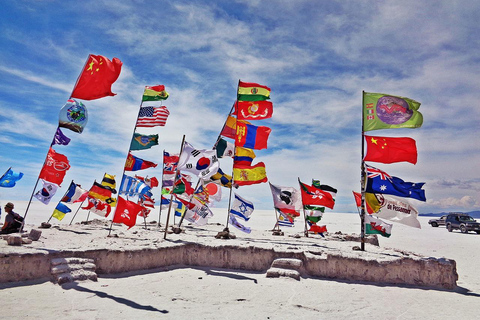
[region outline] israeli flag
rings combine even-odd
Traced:
[[[254,209],[253,203],[250,202],[242,198],[236,194],[235,193],[235,198],[233,202],[232,206],[230,210],[230,213],[238,216],[246,221],[248,221]]]

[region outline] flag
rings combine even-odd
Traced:
[[[152,167],[156,167],[157,165],[156,163],[150,162],[134,156],[130,153],[129,152],[125,165],[125,171],[136,171],[146,169]]]
[[[175,194],[181,194],[185,193],[188,195],[193,195],[194,191],[195,191],[192,187],[192,185],[190,181],[184,176],[186,175],[179,175],[181,176],[177,178],[174,183],[172,192]]]
[[[235,164],[240,165],[251,165],[251,164],[253,160],[256,156],[253,150],[248,148],[238,147],[236,147],[235,151],[234,162]]]
[[[312,223],[308,221],[307,221],[310,228],[309,227],[308,232],[317,233],[323,236],[323,233],[327,232],[327,230],[326,225],[320,226],[319,227],[316,223]]]
[[[265,86],[255,83],[250,83],[239,81],[238,90],[237,100],[242,101],[260,101],[270,99],[270,93],[271,89],[269,87]]]
[[[265,164],[263,162],[259,162],[259,163],[253,166],[235,165],[234,163],[233,172],[233,177],[234,183],[238,185],[238,186],[256,184],[261,183],[269,181],[266,174]]]
[[[100,55],[94,55],[90,54],[87,62],[72,92],[71,97],[86,100],[92,100],[101,98],[107,96],[113,96],[116,94],[111,92],[111,86],[118,78],[121,72],[122,62],[117,58],[115,58],[111,61],[107,58]]]
[[[164,155],[163,162],[164,166],[163,173],[166,174],[173,174],[176,172],[179,158],[179,154],[171,154],[165,151],[164,150]]]
[[[143,93],[142,101],[153,101],[166,100],[169,96],[169,95],[165,90],[165,86],[163,85],[159,85],[155,86],[145,86],[144,95]]]
[[[269,183],[272,194],[274,206],[276,208],[284,209],[288,209],[296,212],[296,216],[300,215],[299,211],[301,206],[301,200],[299,191],[293,187],[287,187],[275,185]]]
[[[155,207],[155,200],[146,194],[139,198],[143,201],[142,202],[143,206],[153,208]]]
[[[18,181],[22,178],[24,174],[20,172],[14,172],[10,167],[3,175],[0,179],[0,187],[10,188],[15,186],[17,181]]]
[[[418,212],[412,205],[405,201],[399,199],[394,196],[385,195],[379,194],[374,194],[366,193],[366,201],[369,206],[375,208],[374,212],[373,214],[379,218],[385,219],[389,220],[393,222],[397,222],[405,225],[421,229],[420,221],[419,223],[418,219]]]
[[[328,192],[321,190],[314,186],[310,186],[303,183],[299,181],[303,205],[309,205],[324,206],[333,209],[335,203],[331,194]]]
[[[229,215],[229,220],[230,224],[234,226],[236,228],[243,232],[248,233],[248,234],[251,233],[251,228],[243,225],[239,222],[237,220],[234,215],[230,214]]]
[[[229,115],[224,125],[224,127],[221,133],[222,136],[236,140],[237,128],[237,122],[240,123],[247,124],[251,124],[250,122],[241,120],[237,120],[234,116]]]
[[[292,227],[294,226],[294,218],[289,215],[283,212],[283,209],[277,208],[274,209],[277,211],[278,215],[277,221],[278,225]]]
[[[43,188],[33,195],[38,199],[38,200],[47,205],[55,194],[58,188],[56,184],[48,182],[49,181],[42,180],[43,186]]]
[[[321,185],[319,180],[312,179],[312,186],[313,186],[323,191],[327,192],[331,194],[334,201],[335,201],[336,194],[338,190],[328,185],[322,184]]]
[[[385,237],[390,237],[391,234],[392,224],[385,223],[385,222],[372,216],[373,215],[365,215],[364,219],[365,223],[365,233],[368,234],[379,234]]]
[[[86,126],[88,119],[88,114],[87,110],[85,106],[82,102],[77,101],[73,99],[68,99],[66,103],[62,108],[59,113],[59,127],[63,127],[78,133],[82,133],[85,126]]]
[[[361,210],[361,193],[356,192],[352,191],[356,202],[357,207]],[[367,201],[368,200],[365,200],[365,204],[367,213],[370,214],[374,213],[376,211],[372,208],[371,208]],[[366,192],[365,197],[367,194]]]
[[[423,116],[418,110],[420,107],[420,103],[414,100],[408,98],[388,95],[379,93],[373,93],[363,92],[363,130],[366,131],[381,129],[398,128],[420,128],[423,122]]]
[[[108,216],[111,211],[111,206],[105,202],[95,198],[88,198],[88,202],[86,207],[82,207],[82,209],[91,211],[92,212],[100,216],[104,217],[108,217]]]
[[[158,145],[158,134],[150,135],[145,135],[137,133],[134,133],[134,136],[133,136],[131,141],[130,150],[134,150],[132,151],[139,150],[149,149],[152,147],[156,145]]]
[[[68,145],[71,140],[71,139],[64,135],[59,126],[56,131],[55,135],[51,144],[51,146],[56,145],[54,144],[61,145]]]
[[[366,165],[367,177],[367,181],[365,191],[369,193],[388,194],[403,197],[410,197],[422,201],[426,201],[425,192],[422,188],[425,183],[418,183],[406,182],[397,177],[391,176],[383,171],[368,165]]]
[[[89,198],[95,198],[100,200],[108,204],[113,207],[116,205],[116,199],[112,197],[112,191],[109,189],[100,184],[95,181],[91,188],[90,189],[88,195]]]
[[[184,215],[187,209],[187,208],[183,203],[179,202],[176,201],[175,214],[175,216],[179,216],[180,217]]]
[[[113,219],[113,223],[122,223],[128,226],[128,230],[135,225],[137,216],[142,210],[142,206],[139,205],[131,201],[126,200],[121,197],[118,197],[118,203]]]
[[[273,106],[272,102],[266,101],[238,101],[235,105],[235,113],[238,120],[260,120],[264,119],[271,118],[273,113]]]
[[[146,177],[145,178],[137,175],[135,175],[135,178],[143,182],[148,186],[151,188],[153,188],[159,186],[159,182],[157,178],[156,177],[148,178],[148,176]]]
[[[238,122],[237,125],[235,145],[238,147],[242,147],[247,148],[260,150],[261,149],[267,149],[267,142],[271,129],[265,126],[256,126],[249,124]]]
[[[252,202],[248,201],[236,194],[235,195],[235,197],[232,206],[230,210],[230,214],[233,214],[238,216],[244,220],[247,221],[249,220],[251,215],[254,210],[254,207]]]
[[[318,215],[313,215],[307,214],[305,217],[305,218],[307,221],[308,222],[314,223],[314,224],[318,223],[321,219],[322,218],[322,214]]]
[[[221,187],[215,183],[213,182],[211,182],[204,185],[204,188],[209,195],[209,199],[217,201],[217,202],[221,200],[222,196]]]
[[[72,181],[65,196],[61,199],[62,202],[69,203],[83,202],[87,197],[89,191],[83,189]]]
[[[204,150],[206,149],[199,150],[195,149],[192,145],[185,141],[183,149],[181,154],[179,158],[178,167],[179,170],[190,172],[202,179],[208,179],[219,170],[219,162],[216,156],[216,150]]]
[[[232,176],[229,175],[224,173],[220,167],[217,172],[218,173],[216,173],[210,177],[210,181],[211,180],[215,183],[222,185],[223,187],[230,188],[232,187]]]
[[[215,147],[217,158],[229,157],[233,157],[234,155],[235,149],[235,145],[232,143],[220,138],[217,143]]]
[[[101,184],[104,188],[108,189],[114,194],[118,193],[117,192],[115,188],[116,188],[116,186],[115,175],[112,175],[105,173],[103,178]]]
[[[136,125],[136,127],[146,127],[165,126],[169,113],[168,109],[164,106],[160,107],[146,106],[148,107],[141,107],[139,113]]]
[[[71,212],[71,209],[67,206],[61,203],[58,203],[52,215],[52,217],[54,217],[60,221],[64,218],[67,213]]]
[[[62,154],[56,152],[50,147],[49,151],[47,155],[45,163],[40,173],[39,178],[56,184],[60,186],[63,180],[67,170],[70,168],[69,162],[66,156]]]
[[[140,180],[130,176],[124,175],[120,186],[119,193],[120,194],[124,194],[128,196],[135,196],[144,195],[152,189],[144,182]]]
[[[398,162],[409,162],[413,164],[417,164],[417,152],[416,143],[414,139],[406,137],[378,137],[365,135],[367,150],[364,161],[379,162],[388,164]]]
[[[213,216],[213,214],[207,205],[203,204],[194,198],[190,203],[182,201],[187,207],[187,212],[186,210],[184,219],[193,223],[200,226],[207,224],[209,218]]]

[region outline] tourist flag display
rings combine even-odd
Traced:
[[[235,149],[235,145],[232,143],[220,138],[217,143],[215,147],[217,158],[229,157],[233,157],[234,155]]]
[[[136,127],[146,127],[165,126],[167,119],[170,114],[166,106],[158,107],[148,106],[146,107],[141,107],[139,113],[136,125]]]
[[[230,214],[232,214],[236,215],[246,221],[248,221],[254,209],[253,203],[243,198],[236,194],[234,194],[235,196],[232,206],[230,210]]]
[[[422,201],[426,201],[425,192],[422,188],[425,183],[418,183],[406,182],[397,177],[391,176],[381,170],[365,164],[367,173],[367,179],[365,191],[369,193],[388,194],[403,197],[413,198]]]
[[[236,132],[235,146],[259,150],[267,148],[267,143],[269,135],[271,132],[271,128],[264,126],[256,126],[238,121],[237,123]]]
[[[71,97],[86,100],[92,100],[101,98],[107,96],[113,96],[116,94],[111,91],[111,86],[118,78],[121,72],[122,62],[117,58],[115,58],[111,61],[107,58],[103,56],[90,54],[86,64],[73,90]]]
[[[21,172],[14,172],[10,167],[2,176],[0,179],[0,187],[11,188],[15,186],[18,181],[22,178],[24,174]]]
[[[379,218],[389,220],[393,222],[397,222],[405,225],[417,228],[421,228],[420,222],[418,220],[418,211],[409,203],[394,196],[388,195],[365,193],[365,200],[368,206],[373,209],[373,214]]]
[[[259,163],[253,166],[245,165],[238,165],[234,164],[233,169],[233,179],[235,184],[239,186],[257,184],[269,181],[266,174],[265,164],[263,162],[259,162]]]
[[[272,194],[274,206],[275,208],[286,209],[296,212],[296,216],[300,215],[299,211],[301,206],[301,197],[300,193],[296,188],[292,187],[288,187],[280,186],[269,183]]]
[[[238,120],[261,120],[271,118],[273,114],[273,106],[272,102],[266,101],[238,101],[235,105],[235,113]]]
[[[117,194],[116,187],[115,175],[112,175],[105,173],[103,178],[101,184],[104,188],[109,189],[113,194]]]
[[[220,167],[217,172],[218,173],[216,173],[210,177],[210,180],[222,186],[227,188],[231,188],[232,186],[232,176],[229,175],[224,173]]]
[[[34,197],[36,198],[43,203],[47,205],[55,194],[58,188],[56,184],[48,182],[49,181],[42,180],[43,186],[43,188],[36,193],[35,193]]]
[[[126,200],[121,197],[118,197],[118,203],[113,219],[113,223],[122,223],[129,227],[128,229],[136,225],[136,219],[139,213],[143,210],[142,206],[138,204],[131,201]]]
[[[148,149],[156,145],[158,145],[158,138],[159,138],[158,134],[149,135],[145,135],[137,133],[134,133],[131,143],[130,148],[130,150],[141,150]]]
[[[39,178],[52,183],[56,184],[60,186],[63,180],[67,170],[70,168],[69,162],[66,156],[62,154],[56,152],[50,147],[45,163],[40,173]]]
[[[253,150],[248,148],[238,147],[236,147],[235,152],[234,159],[234,163],[238,165],[251,165],[251,164],[253,160],[256,156]]]
[[[374,217],[371,215],[365,215],[364,220],[365,218],[365,233],[368,234],[379,234],[385,237],[390,237],[392,228],[393,225],[385,222],[379,219]]]
[[[67,206],[64,204],[60,202],[61,203],[58,203],[52,215],[52,216],[60,221],[64,218],[67,213],[71,212],[71,209]]]
[[[237,220],[234,215],[230,214],[229,215],[229,223],[235,227],[236,228],[243,232],[248,233],[248,234],[251,233],[251,228],[243,225],[239,222]]]
[[[417,152],[416,143],[414,139],[406,137],[382,137],[365,135],[367,150],[364,161],[378,162],[387,164],[399,162],[409,162],[413,164],[417,164]]]
[[[62,108],[59,113],[59,127],[63,127],[77,133],[82,133],[88,121],[88,114],[87,110],[85,106],[82,102],[77,101],[73,99],[68,99],[66,103]]]
[[[363,130],[366,131],[381,129],[408,128],[420,128],[423,122],[423,116],[418,110],[420,107],[420,103],[414,100],[407,98],[378,93],[373,93],[363,92]]]
[[[89,192],[88,190],[83,189],[72,181],[65,196],[61,199],[62,202],[69,203],[83,202],[87,197]]]
[[[144,92],[142,99],[142,101],[153,101],[166,100],[169,96],[169,95],[165,90],[165,86],[163,85],[159,85],[155,86],[146,86]]]
[[[88,198],[88,202],[86,207],[82,207],[82,209],[91,211],[92,212],[100,216],[104,217],[108,217],[111,211],[111,206],[105,202],[95,198]]]
[[[250,83],[239,81],[238,90],[237,101],[261,101],[270,99],[270,94],[271,90],[269,87],[255,83]]]
[[[71,140],[71,139],[64,135],[60,128],[61,127],[58,127],[55,134],[51,144],[51,146],[56,145],[68,145]]]
[[[204,150],[206,149],[199,150],[195,149],[192,145],[185,141],[183,149],[179,159],[178,166],[178,170],[186,171],[194,174],[202,179],[208,179],[218,171],[219,167],[219,162],[216,156],[216,150]]]
[[[136,171],[146,169],[151,167],[155,167],[158,165],[157,164],[137,157],[129,153],[126,160],[125,167],[125,171]]]
[[[335,202],[332,196],[329,192],[324,191],[314,186],[310,186],[303,183],[299,180],[300,187],[303,205],[324,206],[333,209]]]

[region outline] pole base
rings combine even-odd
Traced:
[[[273,230],[273,231],[272,235],[277,236],[284,236],[284,232],[279,229],[277,230]]]
[[[42,222],[40,226],[40,228],[44,228],[46,229],[51,228],[51,224],[46,222]]]

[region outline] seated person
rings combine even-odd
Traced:
[[[14,212],[13,213],[14,204],[10,202],[5,205],[4,209],[7,214],[5,217],[5,222],[3,225],[1,231],[0,229],[0,234],[6,234],[19,232],[22,226],[24,218],[22,217],[18,214]]]

